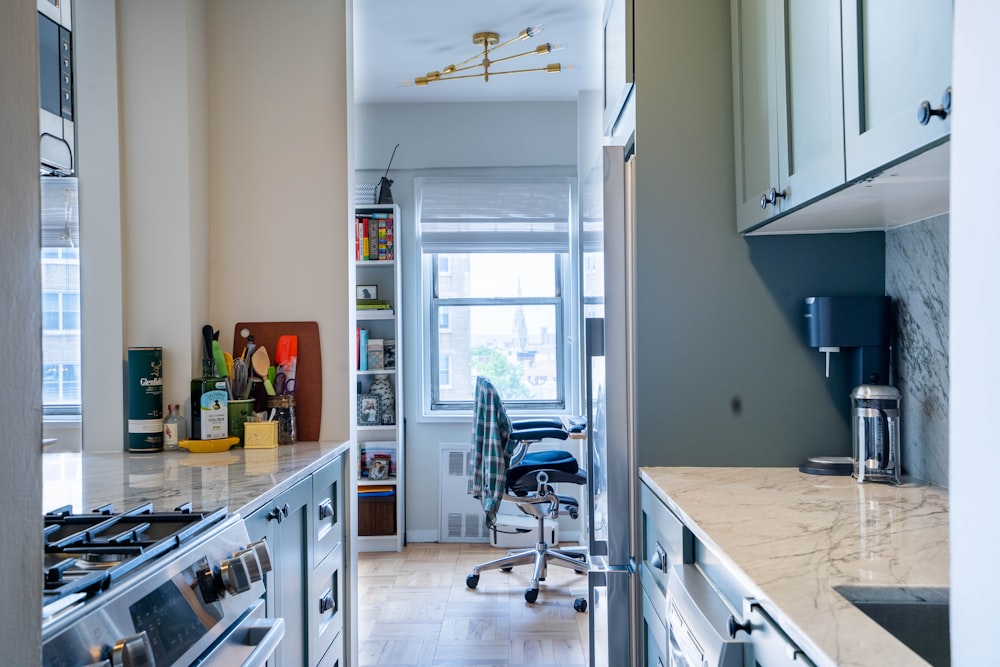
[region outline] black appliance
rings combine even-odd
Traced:
[[[243,521],[223,508],[205,512],[192,511],[190,503],[166,512],[154,512],[151,503],[116,514],[110,505],[76,515],[68,505],[44,515],[42,664],[77,666],[133,664],[165,665],[262,665],[278,645],[285,631],[281,619],[264,619],[263,573],[271,570],[269,552],[264,541],[251,544]]]

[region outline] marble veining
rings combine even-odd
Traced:
[[[817,664],[845,666],[894,665],[925,665],[924,661],[833,589],[838,586],[860,587],[947,588],[949,580],[948,499],[946,489],[913,480],[899,487],[879,484],[859,484],[850,477],[826,477],[806,475],[793,468],[652,468],[641,468],[642,479],[728,567]]]
[[[226,507],[232,512],[245,516],[327,463],[348,451],[349,444],[341,442],[308,442],[268,449],[251,449],[235,448],[219,453],[191,453],[186,450],[138,454],[122,452],[87,453],[43,453],[43,512],[65,505],[72,505],[75,512],[88,511],[110,502],[118,512],[151,502],[155,511],[166,511],[189,501],[196,510]]]
[[[949,216],[943,215],[886,232],[886,294],[892,297],[896,311],[897,334],[894,356],[894,383],[901,392],[901,419],[902,465],[906,473],[940,486],[948,485],[948,401],[949,369],[948,365],[949,287],[948,243]]]

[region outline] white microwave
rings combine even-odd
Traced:
[[[73,68],[72,15],[70,0],[37,0],[38,16],[39,86],[39,122],[41,174],[70,175],[75,171],[74,156],[75,138],[74,121],[75,109]]]

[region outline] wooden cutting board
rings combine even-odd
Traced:
[[[322,368],[318,322],[238,322],[234,329],[232,356],[237,357],[245,350],[247,339],[240,334],[244,328],[248,329],[257,347],[265,347],[273,365],[278,338],[283,335],[294,335],[298,337],[298,354],[295,395],[297,426],[297,439],[302,442],[319,440],[322,403]],[[263,410],[266,403],[266,395],[262,385],[257,384],[253,395],[256,409]]]

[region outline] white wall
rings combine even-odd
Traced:
[[[561,167],[564,175],[576,175],[576,103],[478,104],[408,104],[356,105],[355,110],[356,182],[377,182],[385,170],[395,143],[400,143],[389,174],[394,201],[400,206],[403,229],[404,334],[403,351],[406,367],[404,384],[406,431],[406,537],[408,541],[433,541],[437,539],[439,510],[439,445],[471,442],[471,418],[446,421],[425,419],[421,414],[420,393],[423,372],[420,366],[421,352],[418,344],[421,328],[420,266],[414,231],[413,177],[423,175],[460,175],[470,168],[487,168],[492,175],[510,174],[512,168]]]
[[[995,416],[1000,359],[995,340],[1000,329],[997,288],[1000,283],[1000,230],[996,198],[996,164],[1000,151],[1000,132],[994,114],[1000,103],[995,63],[1000,62],[1000,5],[993,0],[963,0],[955,3],[955,27],[953,73],[955,97],[951,144],[950,311],[950,452],[951,632],[952,664],[962,666],[988,663],[996,651],[993,623],[996,597],[1000,590],[1000,572],[995,565],[1000,557],[1000,534],[996,529],[996,471],[1000,465],[1000,450],[997,446]]]
[[[0,451],[4,459],[0,471],[0,501],[3,507],[3,538],[0,542],[0,561],[4,570],[0,580],[0,641],[5,665],[37,665],[40,657],[41,569],[42,552],[38,518],[42,502],[41,465],[41,388],[38,375],[41,367],[41,335],[40,296],[41,292],[38,151],[37,17],[34,2],[5,3],[0,8],[0,137],[0,295],[0,340],[4,341],[4,381],[0,386]]]

